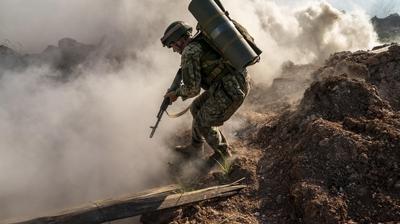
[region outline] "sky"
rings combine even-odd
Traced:
[[[388,15],[393,13],[400,12],[400,1],[396,0],[326,0],[330,3],[337,8],[343,10],[347,11],[351,11],[357,9],[361,9],[365,11],[372,16],[384,17]],[[313,0],[274,0],[278,3],[283,3],[288,5],[299,6],[305,2],[315,1]]]

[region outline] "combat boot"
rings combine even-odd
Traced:
[[[203,152],[204,148],[204,144],[191,144],[187,145],[181,146],[176,146],[175,149],[176,153],[177,152],[185,158],[189,159],[200,158]]]
[[[213,153],[208,159],[206,163],[207,168],[211,168],[218,164],[221,166],[225,166],[226,164],[230,162],[233,157],[231,152],[229,148],[226,149],[218,150]]]

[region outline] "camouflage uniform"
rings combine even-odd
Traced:
[[[220,151],[223,152],[227,150],[228,144],[226,139],[218,127],[230,118],[242,104],[249,91],[249,79],[245,70],[243,73],[234,72],[232,69],[228,69],[228,65],[222,62],[221,57],[202,39],[193,41],[186,46],[182,53],[181,62],[181,79],[177,79],[179,83],[175,83],[178,87],[175,92],[179,96],[184,100],[197,96],[200,92],[202,87],[205,91],[201,95],[194,100],[190,109],[193,118],[192,129],[192,145],[197,146],[201,146],[206,141],[216,152]]]

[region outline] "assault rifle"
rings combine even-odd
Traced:
[[[158,113],[156,117],[157,117],[157,120],[155,125],[150,127],[152,130],[150,136],[151,139],[154,135],[156,130],[157,129],[160,122],[164,113],[167,110],[168,106],[172,104],[172,103],[169,98],[164,98],[161,105]],[[181,69],[179,69],[175,77],[173,82],[167,92],[173,91],[177,89],[179,87],[181,78]]]
[[[157,115],[157,121],[155,125],[150,127],[152,130],[150,136],[151,139],[153,137],[156,130],[159,124],[164,113],[168,107],[171,103],[169,98],[164,98],[164,99],[160,107],[160,109]]]

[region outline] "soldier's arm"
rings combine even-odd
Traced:
[[[176,95],[181,97],[184,100],[197,96],[200,92],[201,88],[201,70],[200,59],[202,51],[199,44],[191,44],[183,51],[182,55],[181,68],[183,85],[179,87],[176,91]]]
[[[182,79],[182,74],[181,69],[179,69],[176,74],[174,79],[170,87],[167,92],[176,91],[180,86]]]

